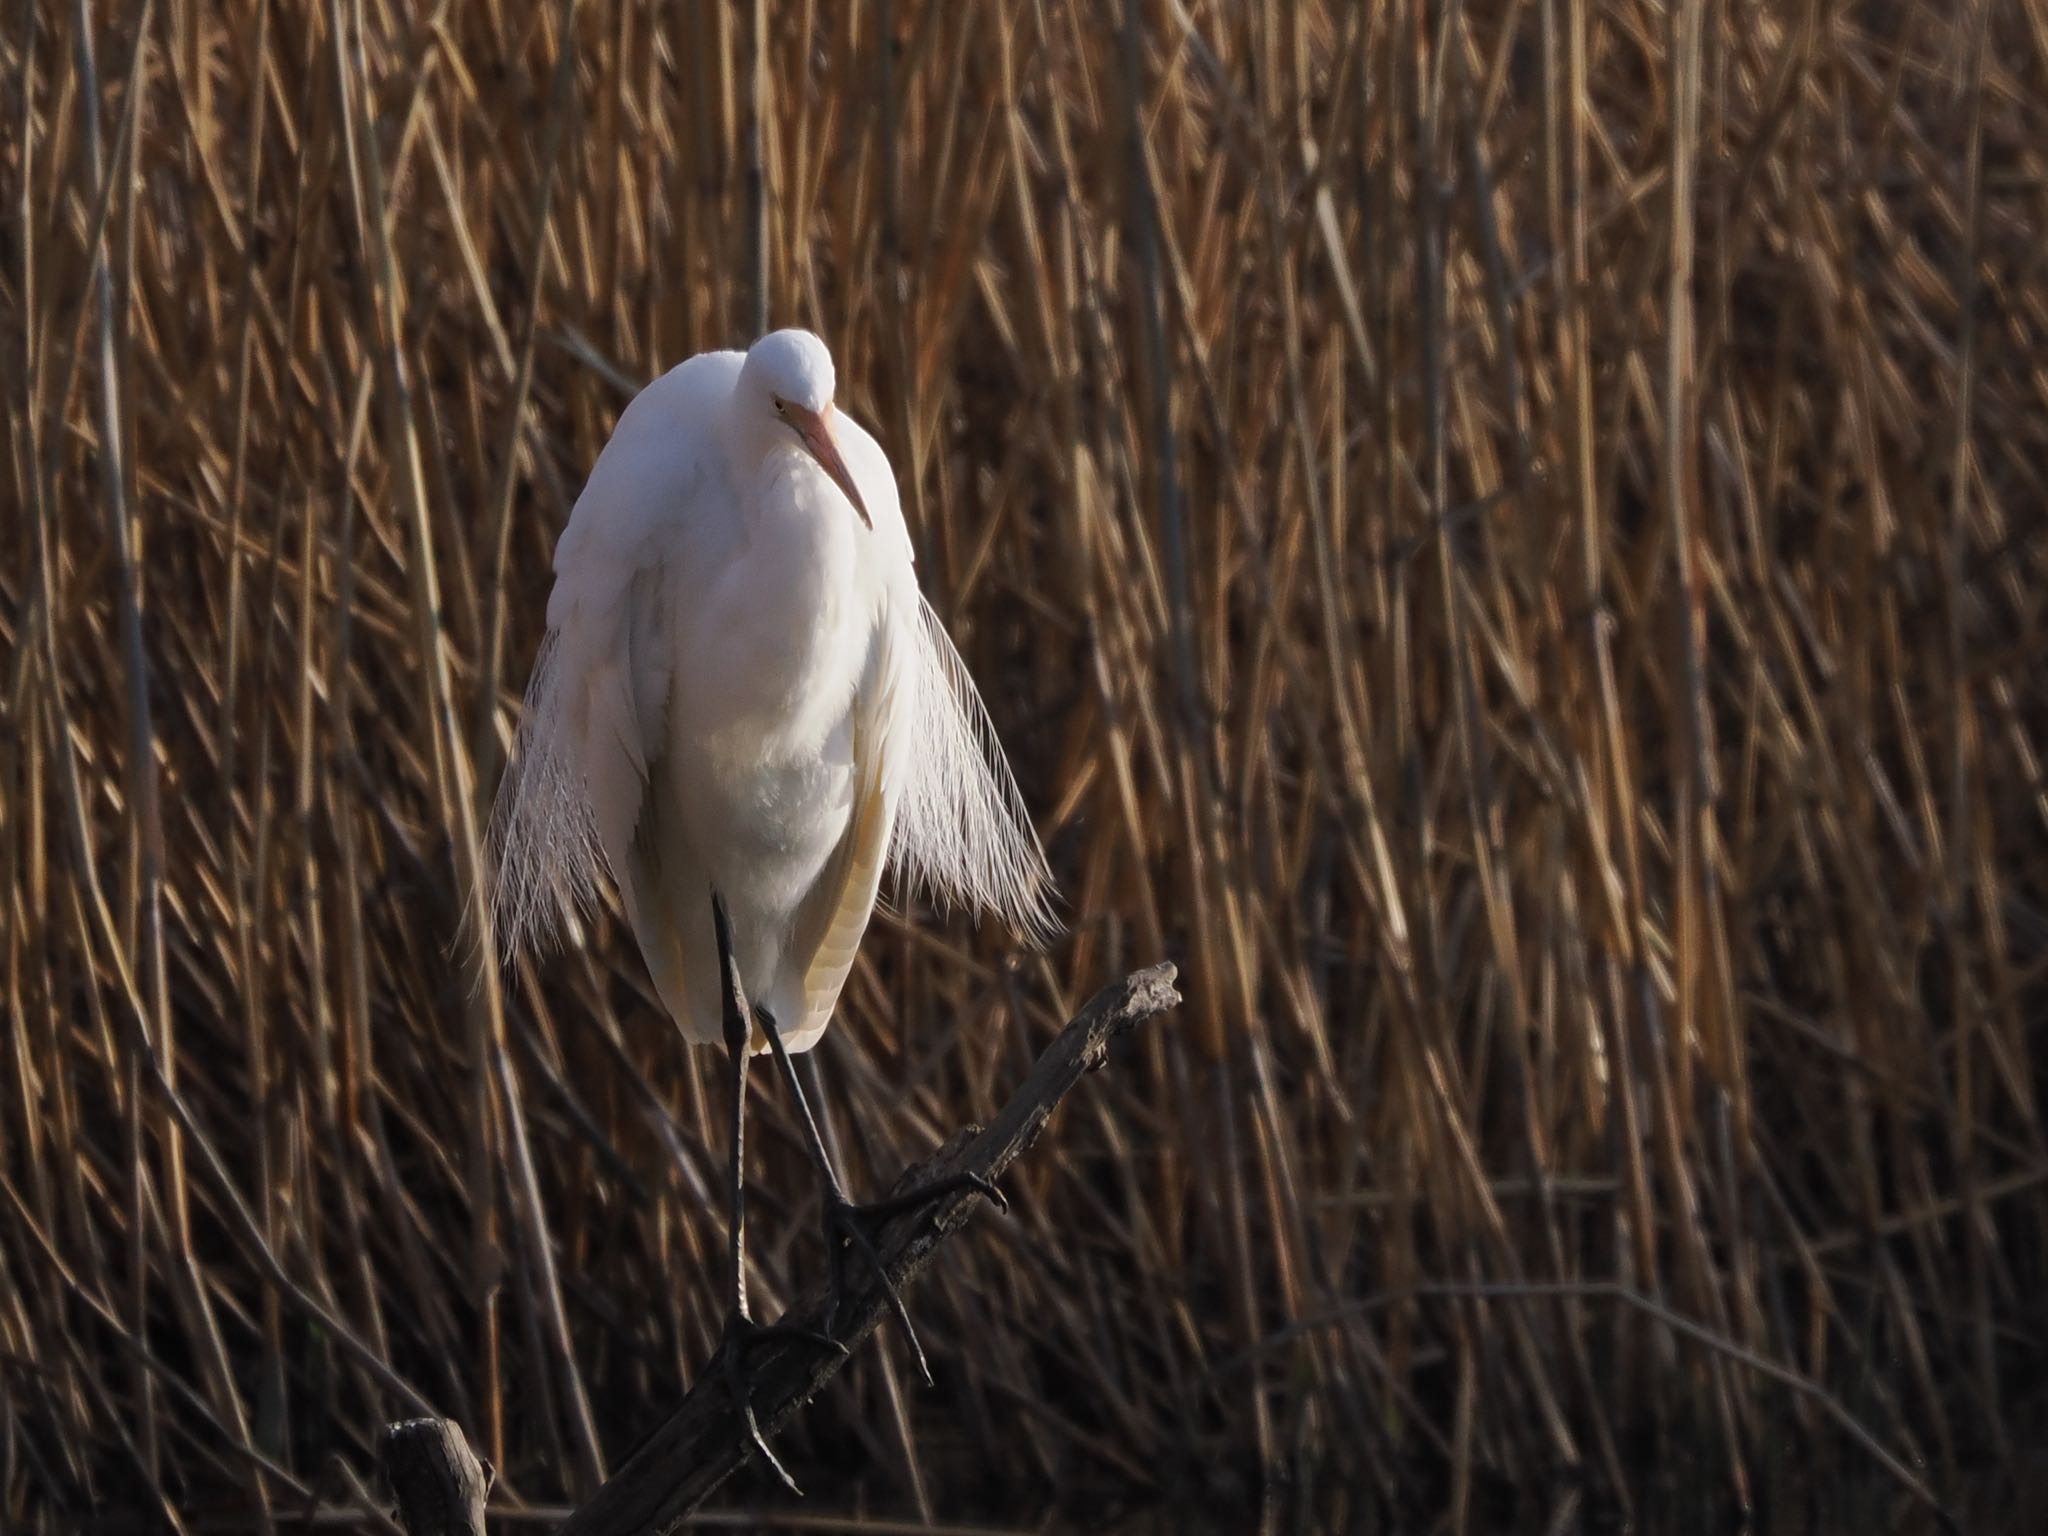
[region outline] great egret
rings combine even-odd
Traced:
[[[805,330],[776,330],[746,350],[700,353],[647,386],[626,406],[557,543],[546,633],[531,680],[516,752],[492,817],[495,926],[506,951],[543,936],[593,899],[608,868],[663,1004],[692,1043],[726,1042],[731,1088],[731,1360],[761,1331],[747,1316],[743,1266],[742,1114],[748,1053],[770,1049],[792,1094],[804,1098],[789,1054],[812,1047],[826,1028],[875,903],[885,863],[943,900],[998,914],[1029,939],[1051,933],[1049,871],[986,713],[959,657],[920,591],[893,473],[876,440],[834,406],[835,370],[826,345]],[[944,1190],[859,1208],[848,1200],[805,1103],[802,1118],[823,1183],[835,1307],[840,1294],[842,1241],[873,1257],[871,1225]],[[896,1314],[909,1333],[908,1316],[883,1273]]]

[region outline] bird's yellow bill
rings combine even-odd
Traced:
[[[809,412],[791,404],[787,415],[804,446],[843,492],[865,526],[872,530],[872,522],[859,490],[839,451],[832,427],[834,408],[828,403],[822,412]]]

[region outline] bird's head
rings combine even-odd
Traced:
[[[838,448],[833,401],[836,377],[830,351],[816,335],[800,329],[782,329],[763,336],[747,351],[734,401],[745,441],[773,443],[778,432],[791,432],[841,490],[865,526],[873,526],[862,496]]]

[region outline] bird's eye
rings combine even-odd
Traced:
[[[786,402],[782,399],[778,397],[773,400],[774,409],[779,414],[784,414],[786,407]]]

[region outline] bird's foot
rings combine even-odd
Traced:
[[[760,1324],[742,1308],[736,1307],[728,1315],[717,1360],[747,1441],[791,1492],[801,1497],[801,1489],[767,1444],[761,1432],[753,1404],[756,1379],[752,1355],[761,1345],[792,1340],[846,1356],[846,1346],[825,1333],[792,1324]]]
[[[829,1329],[852,1292],[846,1266],[852,1254],[858,1253],[878,1280],[909,1345],[923,1381],[928,1387],[933,1381],[927,1360],[896,1285],[889,1273],[876,1241],[885,1226],[898,1216],[926,1209],[948,1197],[970,1189],[1006,1213],[1009,1205],[999,1189],[982,1174],[969,1172],[949,1176],[866,1205],[856,1205],[835,1191],[827,1194],[822,1218],[828,1257],[829,1289],[825,1319]]]

